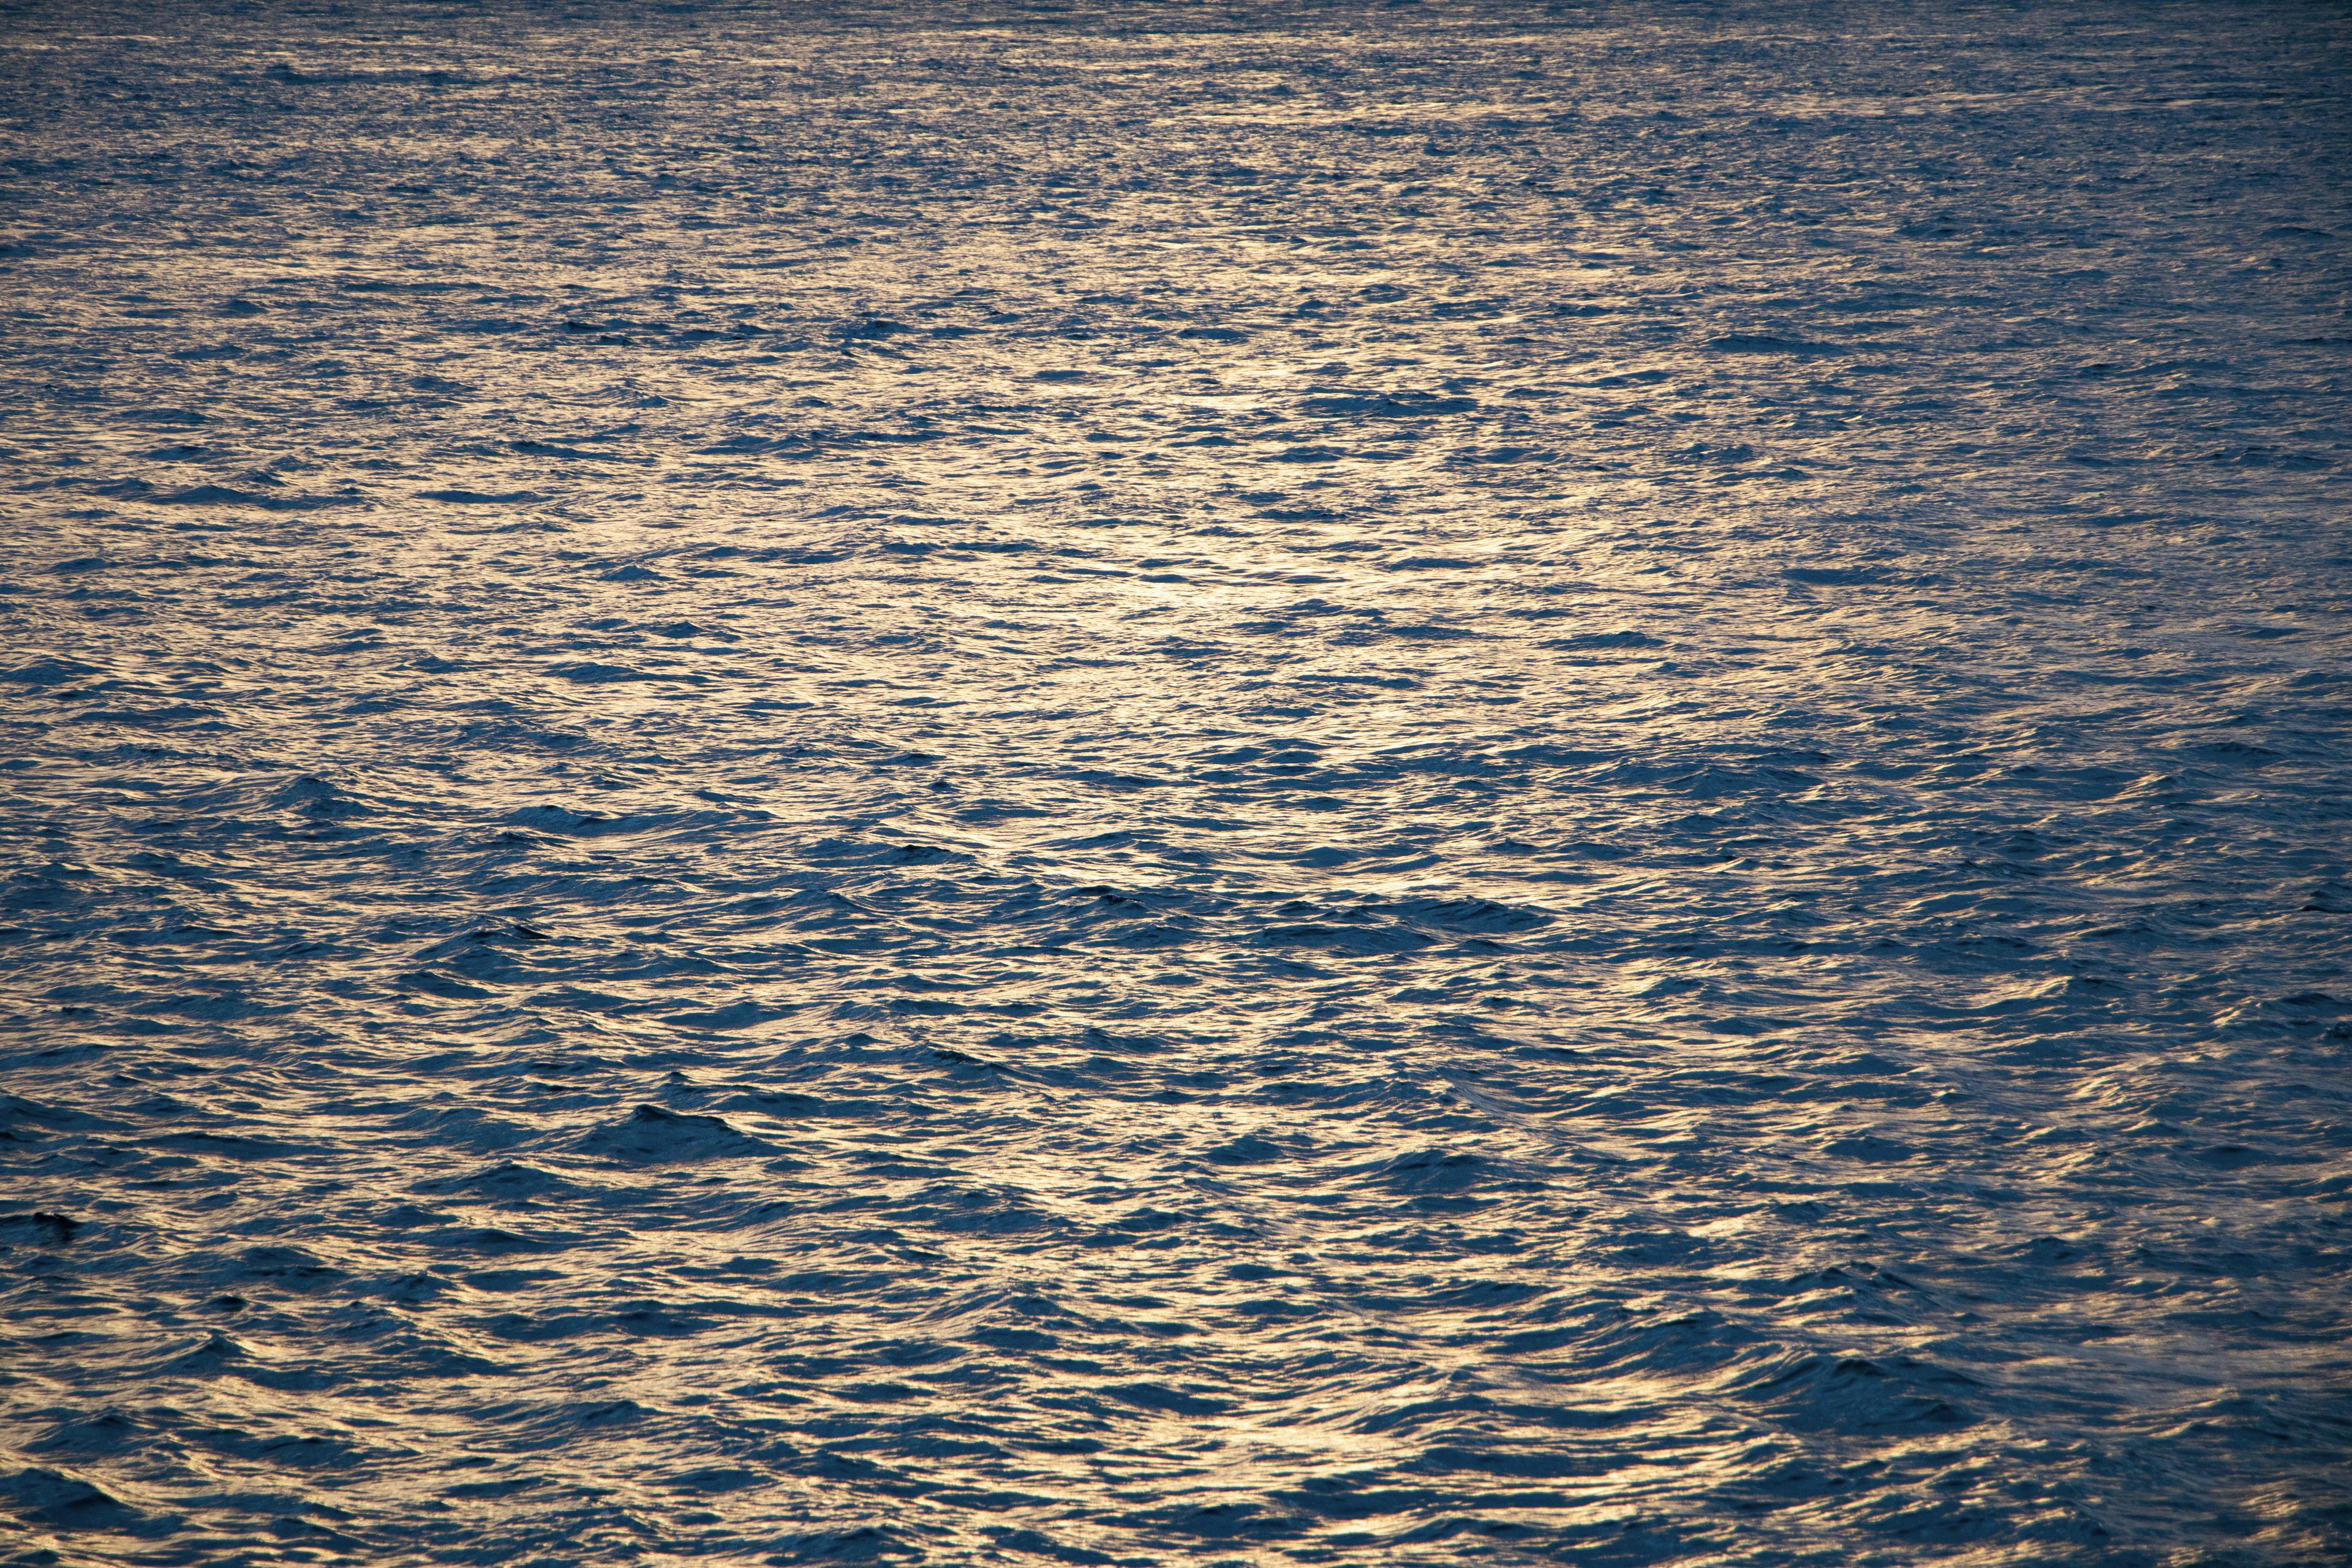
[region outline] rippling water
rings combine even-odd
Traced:
[[[2336,6],[1601,6],[1360,8],[12,8],[4,37],[6,550],[0,561],[5,1466],[15,1563],[467,1562],[2323,1563],[2352,1551],[2345,1203],[2351,1182],[2346,356],[2352,27]]]

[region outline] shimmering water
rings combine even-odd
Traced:
[[[5,1563],[2318,1563],[2352,1552],[2345,1203],[2352,1179],[2346,366],[2352,25],[2336,5],[1218,7],[12,7],[4,28],[6,549],[0,558],[5,1529]]]

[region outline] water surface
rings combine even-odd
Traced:
[[[2347,25],[2330,5],[1529,6],[875,9],[13,6],[0,43],[6,168],[0,668],[5,1476],[16,1563],[2320,1563],[2352,1552],[2346,1305],[2352,697],[2347,678]]]

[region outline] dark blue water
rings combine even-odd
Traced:
[[[469,1563],[2327,1564],[2351,1552],[2345,1203],[2352,1174],[2347,631],[2347,22],[2321,5],[898,8],[32,6],[0,25],[0,507],[1,1488],[8,1563]]]

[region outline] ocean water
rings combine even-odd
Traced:
[[[11,5],[0,16],[0,1563],[63,1563],[2322,1564],[2351,1561],[2352,682],[2347,680],[2352,18],[2337,5]]]

